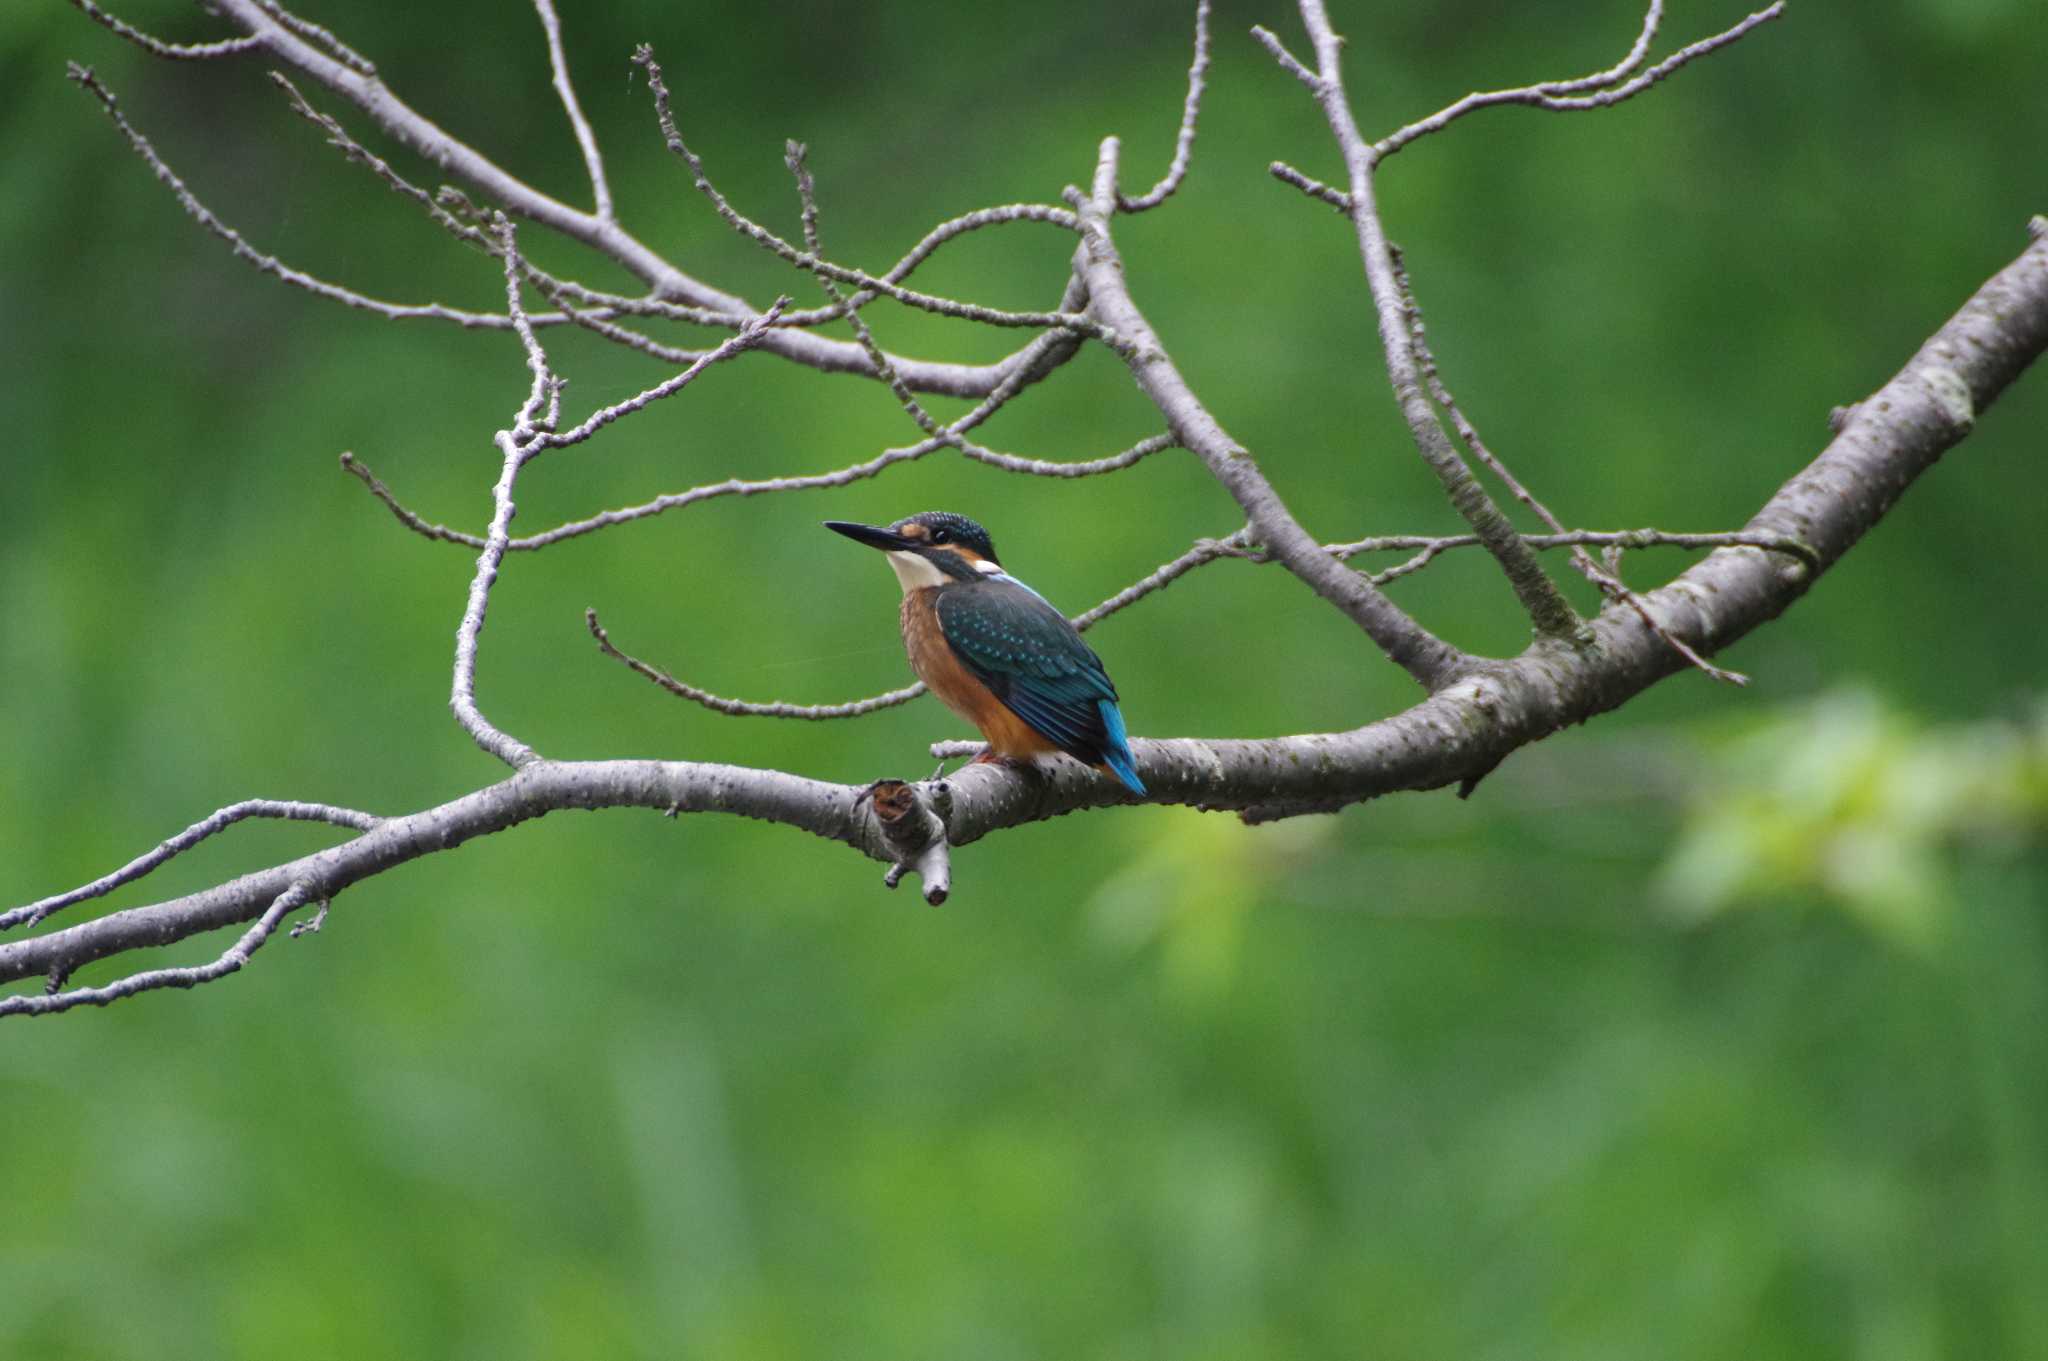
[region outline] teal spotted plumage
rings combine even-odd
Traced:
[[[1136,794],[1146,792],[1134,769],[1115,688],[1101,661],[1064,616],[1030,588],[1004,574],[938,587],[935,608],[941,631],[961,662],[1010,710],[1063,751],[1091,765],[1105,765]]]

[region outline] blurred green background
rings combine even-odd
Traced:
[[[59,1357],[2048,1357],[2048,856],[2038,511],[2048,374],[2034,373],[1796,610],[1723,658],[1757,678],[1739,693],[1690,675],[1510,761],[1466,804],[1443,791],[1257,830],[1187,810],[1128,809],[1016,830],[959,853],[955,900],[933,911],[842,848],[739,820],[558,816],[389,873],[339,899],[328,925],[218,986],[0,1030],[10,1228],[0,1240],[0,1355]],[[492,306],[501,283],[293,119],[254,63],[166,66],[50,0],[0,9],[0,467],[0,900],[22,902],[100,874],[224,802],[269,795],[408,812],[498,778],[444,707],[468,555],[406,535],[335,464],[351,449],[430,519],[481,527],[502,426],[527,382],[511,339],[347,313],[258,276],[183,218],[62,68],[93,64],[183,175],[260,249],[384,297]],[[1380,181],[1450,381],[1498,450],[1575,525],[1731,529],[1825,442],[1827,408],[1870,392],[2023,241],[2026,215],[2048,209],[2042,7],[2026,0],[1795,0],[1789,18],[1616,111],[1571,117],[1494,110],[1398,156]],[[793,231],[782,139],[810,141],[833,252],[883,266],[939,218],[993,202],[1055,200],[1115,131],[1140,185],[1166,162],[1187,64],[1190,6],[667,5],[637,0],[564,15],[575,68],[627,222],[689,270],[756,299],[817,294],[721,227],[660,148],[628,52],[655,43],[687,133],[743,208]],[[1011,567],[1075,610],[1238,519],[1190,458],[1168,453],[1110,481],[1028,481],[938,457],[842,491],[712,503],[510,562],[483,643],[484,708],[550,756],[735,759],[847,782],[927,770],[924,745],[958,726],[930,701],[844,725],[725,719],[668,699],[594,652],[580,612],[597,605],[620,645],[725,693],[825,702],[901,683],[893,581],[816,522],[951,507],[985,519]],[[1325,537],[1454,528],[1391,410],[1349,232],[1264,172],[1274,157],[1335,177],[1320,117],[1245,34],[1258,21],[1300,41],[1286,5],[1223,3],[1196,169],[1172,206],[1119,228],[1134,289],[1190,379]],[[1354,726],[1413,701],[1406,678],[1276,569],[1218,563],[1098,631],[1137,734],[1260,735]],[[914,437],[886,393],[751,358],[527,476],[522,530],[717,478],[831,469]],[[556,194],[585,194],[532,13],[512,1],[321,8],[415,106]],[[1636,32],[1632,2],[1337,6],[1361,123],[1383,132],[1465,92],[1605,66]],[[1105,454],[1157,428],[1116,363],[1094,352],[1002,415],[988,442],[1050,458]],[[1001,306],[1049,306],[1065,273],[1066,238],[1025,225],[949,247],[918,282]],[[1512,653],[1526,630],[1494,572],[1468,557],[1399,583],[1399,599],[1468,648]],[[319,828],[242,826],[115,900],[148,902],[330,842]],[[655,381],[660,366],[552,332],[577,413]],[[995,358],[1015,339],[877,306],[881,339],[922,356]],[[218,32],[194,6],[137,0],[120,12],[171,38]],[[1665,50],[1738,19],[1737,4],[1674,4]],[[613,285],[618,274],[529,232],[541,261]],[[1685,559],[1635,554],[1630,579],[1653,585]]]

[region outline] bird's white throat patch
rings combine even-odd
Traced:
[[[922,588],[935,587],[945,584],[948,579],[938,568],[920,555],[905,551],[889,551],[886,556],[906,594]]]

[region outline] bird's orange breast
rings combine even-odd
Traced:
[[[903,639],[913,671],[948,708],[980,730],[994,756],[1028,756],[1057,750],[1056,746],[1022,720],[960,662],[940,628],[935,607],[936,587],[910,591],[903,597],[900,618]]]

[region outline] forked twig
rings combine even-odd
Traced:
[[[254,818],[320,822],[366,832],[377,826],[381,819],[366,812],[329,805],[296,801],[249,799],[222,808],[114,871],[78,888],[0,914],[0,932],[19,926],[34,926],[61,909],[111,892],[116,888],[137,881],[171,859],[209,837],[242,820]]]
[[[1344,196],[1377,319],[1387,378],[1418,453],[1439,481],[1448,500],[1490,553],[1539,636],[1580,642],[1587,637],[1583,621],[1522,540],[1512,522],[1477,481],[1431,407],[1407,341],[1402,302],[1391,272],[1390,245],[1378,212],[1372,184],[1373,161],[1350,105],[1341,70],[1341,43],[1320,0],[1298,0],[1301,14],[1315,51],[1317,65],[1310,88],[1344,160],[1349,184]],[[1293,60],[1269,33],[1267,45],[1278,59]]]
[[[1544,82],[1508,90],[1471,93],[1432,115],[1403,127],[1372,145],[1373,159],[1382,160],[1419,138],[1441,131],[1459,118],[1478,109],[1503,105],[1523,105],[1559,112],[1574,112],[1613,106],[1644,91],[1687,64],[1735,42],[1763,24],[1782,16],[1784,0],[1752,13],[1728,29],[1684,47],[1637,76],[1623,80],[1645,57],[1661,16],[1662,0],[1652,0],[1639,38],[1621,64],[1576,80]]]
[[[1434,401],[1448,414],[1464,445],[1506,485],[1511,493],[1557,534],[1565,534],[1561,520],[1511,473],[1502,460],[1488,448],[1445,384],[1428,343],[1420,309],[1415,300],[1399,250],[1392,251],[1393,268],[1408,317],[1414,351]],[[1738,686],[1748,685],[1748,676],[1715,666],[1657,621],[1641,598],[1622,581],[1617,570],[1600,567],[1580,544],[1571,544],[1571,564],[1607,598],[1627,604],[1655,634],[1693,666],[1717,681]],[[1621,545],[1614,542],[1609,551],[1617,561]]]
[[[431,319],[449,321],[464,327],[502,328],[508,324],[505,317],[438,304],[405,304],[386,301],[317,278],[251,246],[243,236],[213,213],[159,155],[152,143],[131,124],[120,110],[117,98],[91,69],[74,62],[66,64],[69,78],[92,95],[156,178],[174,194],[183,210],[204,229],[229,246],[234,256],[280,281],[329,300],[395,320]]]
[[[1000,327],[1057,327],[1088,335],[1116,349],[1123,344],[1104,326],[1078,313],[1014,311],[986,307],[908,289],[872,275],[827,261],[814,252],[802,250],[738,211],[710,179],[701,160],[682,138],[673,115],[668,88],[650,46],[642,44],[632,58],[646,76],[655,101],[658,124],[668,149],[687,165],[695,186],[731,228],[794,266],[829,281],[857,286],[935,314]]]
[[[201,966],[165,968],[135,973],[108,985],[60,991],[63,976],[53,974],[45,995],[26,994],[0,998],[0,1016],[57,1014],[81,1005],[103,1006],[140,993],[168,987],[190,988],[222,978],[241,969],[274,932],[284,917],[306,903],[311,889],[300,882],[278,896],[256,922],[213,962]]]

